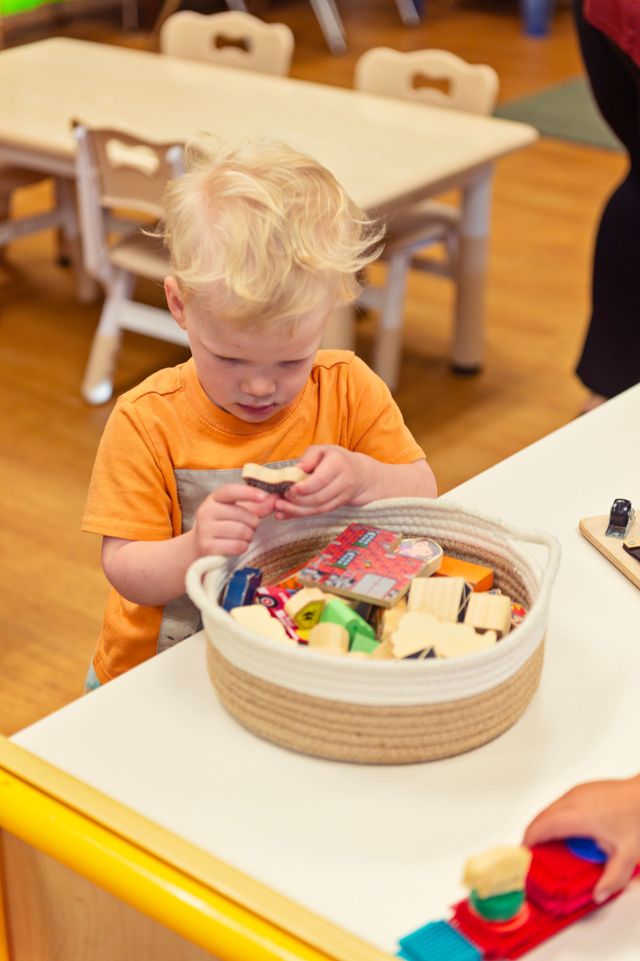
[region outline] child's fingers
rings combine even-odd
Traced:
[[[637,852],[620,850],[613,854],[608,861],[602,875],[593,892],[593,897],[596,902],[604,901],[613,894],[625,887],[631,878],[637,861]]]
[[[583,835],[588,834],[584,820],[574,807],[559,800],[538,814],[527,827],[523,839],[523,844],[528,847],[547,841],[569,837],[576,834]]]
[[[345,502],[345,497],[341,494],[336,494],[333,498],[317,501],[307,502],[300,504],[296,504],[284,501],[276,505],[276,518],[281,519],[306,516],[328,512],[342,506]]]
[[[211,493],[210,497],[218,503],[231,504],[236,504],[243,501],[259,503],[264,502],[270,495],[263,490],[244,483],[238,483],[236,484],[226,484]]]
[[[287,491],[286,501],[297,504],[317,502],[332,498],[344,485],[342,475],[325,471],[324,467],[317,471],[308,479],[294,486]]]
[[[326,454],[327,449],[327,445],[311,445],[305,452],[298,462],[297,466],[307,473],[312,473],[318,466]]]
[[[260,519],[264,518],[273,512],[277,499],[277,495],[273,494],[267,494],[264,500],[260,501],[244,501],[238,502],[237,506],[241,507],[249,511],[255,516]]]

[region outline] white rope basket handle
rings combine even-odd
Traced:
[[[473,520],[480,522],[478,526],[489,531],[498,531],[510,539],[543,546],[548,550],[548,562],[542,571],[540,587],[536,602],[543,610],[547,607],[552,587],[560,560],[560,547],[556,538],[543,532],[516,528],[486,516],[473,513]],[[204,580],[207,575],[217,572],[221,575],[233,565],[234,558],[216,555],[207,555],[197,560],[189,567],[186,577],[186,586],[187,594],[197,607],[211,616],[220,608],[205,591]],[[442,506],[448,509],[459,514],[461,509],[449,504]]]

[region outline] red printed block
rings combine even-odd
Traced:
[[[418,576],[425,566],[425,560],[394,554],[393,550],[400,540],[400,535],[392,531],[358,524],[351,524],[327,545],[322,552],[307,562],[297,575],[301,584],[318,587],[327,592],[370,603],[382,607],[390,607],[406,594],[414,577]]]

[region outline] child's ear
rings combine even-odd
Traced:
[[[177,280],[174,276],[167,276],[164,281],[164,287],[168,308],[174,319],[181,328],[186,330],[186,322],[184,310],[184,299]]]

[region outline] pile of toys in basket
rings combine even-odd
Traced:
[[[405,537],[384,528],[356,523],[349,525],[320,552],[273,584],[262,584],[262,572],[253,566],[236,570],[225,586],[220,603],[239,624],[253,632],[291,644],[305,645],[323,653],[373,659],[440,658],[448,659],[477,653],[490,649],[527,615],[524,608],[494,586],[493,569],[443,554],[441,546],[427,537]]]

